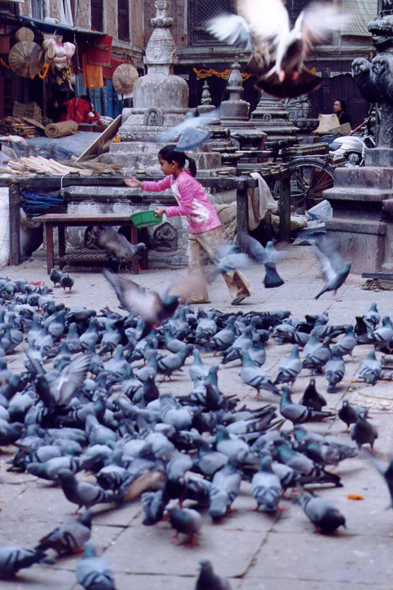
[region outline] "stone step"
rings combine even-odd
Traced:
[[[323,197],[329,200],[350,201],[375,202],[381,202],[389,199],[393,199],[393,187],[391,190],[387,189],[363,188],[335,186],[334,187],[323,192]]]
[[[393,189],[393,168],[365,167],[360,167],[356,168],[336,168],[335,173],[335,188],[342,187],[352,187],[382,189]]]
[[[159,169],[159,165],[157,156],[158,150],[157,153],[147,152],[120,151],[112,151],[100,156],[100,161],[110,164],[118,164],[127,169],[139,170],[143,170],[156,168]],[[221,154],[212,152],[207,152],[205,153],[196,153],[192,155],[196,162],[198,170],[211,170],[221,168]]]

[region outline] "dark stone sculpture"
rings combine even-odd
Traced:
[[[352,73],[365,99],[373,103],[378,102],[381,107],[381,118],[377,150],[372,156],[372,164],[381,165],[393,164],[393,154],[388,154],[385,150],[393,148],[393,0],[383,0],[381,14],[368,24],[368,28],[372,35],[372,42],[378,53],[371,62],[363,58],[355,59],[352,64]]]
[[[158,227],[155,231],[153,237],[153,249],[157,251],[163,252],[167,252],[176,251],[178,247],[178,237],[176,229],[172,225],[167,222],[165,222]]]

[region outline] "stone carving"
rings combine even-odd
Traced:
[[[393,148],[393,53],[391,53],[393,45],[393,22],[392,13],[393,1],[383,0],[383,15],[370,22],[368,27],[372,35],[372,44],[377,48],[377,54],[371,62],[363,58],[355,59],[352,64],[352,73],[365,99],[370,102],[378,102],[381,106],[381,120],[378,138],[378,148]]]
[[[153,126],[162,127],[163,123],[163,113],[161,109],[152,107],[154,108],[152,108],[148,109],[144,114],[144,119],[143,124],[150,127]]]
[[[178,247],[178,235],[176,230],[170,223],[166,222],[158,227],[155,231],[153,237],[153,249],[157,251],[164,252],[176,251]]]

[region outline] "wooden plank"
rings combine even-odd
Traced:
[[[102,149],[106,142],[114,138],[118,131],[121,125],[122,116],[120,114],[97,138],[76,160],[76,162],[80,162],[89,158],[89,157],[96,156],[102,154]]]
[[[19,117],[30,124],[35,126],[44,131],[45,131],[45,126],[40,123],[34,119],[27,117]]]
[[[389,280],[393,280],[393,273],[381,273],[376,272],[372,273],[362,273],[362,278],[380,279]]]
[[[124,223],[130,223],[130,215],[91,215],[87,214],[83,215],[61,214],[49,214],[47,215],[37,216],[35,219],[43,222],[63,225],[79,225],[84,223],[85,225],[98,223],[109,223],[113,225]]]
[[[16,265],[20,264],[20,188],[18,182],[10,182],[9,189],[9,213],[10,235],[10,265]]]

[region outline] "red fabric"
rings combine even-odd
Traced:
[[[108,79],[112,80],[113,74],[116,68],[120,65],[124,63],[128,63],[124,60],[118,59],[112,56],[111,59],[111,63],[110,67],[103,67],[103,75],[104,79]]]
[[[73,98],[63,104],[65,111],[61,116],[60,121],[72,120],[79,124],[92,122],[100,119],[99,114],[93,110],[93,116],[89,116],[91,109],[89,102],[84,99],[80,98]]]
[[[88,64],[92,65],[96,65],[106,67],[111,67],[111,56],[112,38],[110,35],[106,35],[106,36],[98,38],[94,40],[90,40],[86,45],[87,52],[86,56],[86,60]]]

